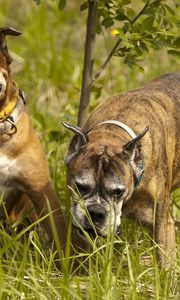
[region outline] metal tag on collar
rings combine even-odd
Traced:
[[[14,132],[12,133],[16,133],[17,132],[17,128],[13,117],[11,115],[9,116],[8,117],[6,120],[7,121],[12,125],[12,129],[14,129]]]

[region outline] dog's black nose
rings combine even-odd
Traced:
[[[3,84],[0,84],[0,93],[3,89]]]
[[[106,213],[107,213],[105,209],[102,205],[89,205],[87,208],[90,216],[94,225],[102,225],[104,222],[106,217]]]

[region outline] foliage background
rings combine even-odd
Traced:
[[[64,157],[70,136],[61,126],[61,119],[75,124],[77,120],[77,115],[80,92],[85,34],[86,11],[79,11],[81,1],[69,1],[63,11],[57,10],[57,1],[45,0],[38,6],[32,0],[0,1],[0,27],[11,26],[23,32],[22,37],[8,37],[8,46],[14,59],[12,66],[14,77],[20,87],[26,93],[28,110],[30,111],[34,125],[41,139],[43,147],[49,161],[51,172],[56,189],[64,204],[66,200]],[[89,269],[90,279],[87,279],[91,291],[86,299],[117,299],[115,295],[118,295],[119,299],[166,299],[177,299],[170,296],[169,281],[167,276],[163,287],[158,280],[161,276],[156,269],[156,265],[144,269],[136,262],[143,253],[150,251],[151,245],[146,251],[147,233],[142,236],[142,231],[131,225],[123,224],[127,232],[131,232],[131,240],[140,245],[140,252],[131,253],[127,243],[126,234],[124,236],[123,253],[127,253],[126,259],[127,267],[119,269],[119,261],[115,258],[115,272],[100,255],[99,264],[95,270],[97,277],[95,276],[93,267]],[[63,275],[58,275],[57,271],[49,272],[50,265],[45,264],[43,272],[39,263],[42,251],[35,252],[35,265],[27,254],[28,249],[13,243],[16,250],[11,267],[7,273],[9,277],[7,279],[5,269],[0,270],[0,290],[1,299],[60,299],[60,294],[63,299],[81,299],[82,295],[81,286],[83,279],[75,278],[73,284],[76,288],[76,293],[68,280],[62,281]],[[139,87],[157,76],[170,72],[178,71],[180,67],[180,59],[176,56],[169,56],[164,48],[157,51],[153,50],[146,54],[145,60],[142,64],[144,72],[138,67],[131,69],[125,65],[120,57],[113,57],[110,63],[98,81],[94,85],[91,97],[91,109],[111,95]],[[102,35],[97,36],[95,52],[95,63],[94,70],[98,70],[109,52],[116,39],[111,29],[104,30]],[[142,1],[137,0],[132,3],[137,10]],[[12,249],[9,245],[8,259],[12,258]],[[116,286],[113,293],[110,287],[112,280]],[[137,287],[136,283],[140,282],[139,275],[144,281]],[[145,239],[145,249],[140,243]],[[105,273],[99,270],[107,266]],[[26,283],[25,276],[32,279]],[[180,17],[180,7],[176,12]],[[39,288],[42,284],[44,288],[44,292]],[[8,286],[8,279],[13,283]],[[20,256],[26,257],[25,262]],[[116,279],[113,274],[119,274]],[[176,209],[174,214],[179,215]],[[43,282],[39,281],[39,277]]]

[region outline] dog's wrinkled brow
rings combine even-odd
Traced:
[[[85,170],[79,174],[74,177],[74,183],[77,184],[83,184],[88,185],[92,187],[95,187],[96,184],[94,176],[93,170],[87,169],[89,170]]]
[[[115,178],[110,179],[112,180],[107,179],[103,180],[103,182],[104,186],[107,191],[110,190],[120,189],[121,190],[125,190],[126,188],[125,184],[120,183],[119,180],[115,180]]]

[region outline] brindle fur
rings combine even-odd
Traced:
[[[76,145],[81,142],[76,135],[71,142],[68,156],[79,147],[78,153],[70,161],[68,165],[68,176],[70,185],[73,185],[74,178],[84,170],[91,170],[97,183],[95,196],[102,198],[103,180],[112,181],[117,176],[124,180],[128,186],[128,193],[125,198],[122,209],[123,216],[138,221],[143,225],[147,226],[152,229],[154,223],[155,240],[162,247],[158,252],[158,256],[161,262],[162,266],[167,266],[167,257],[175,258],[175,232],[174,223],[170,212],[172,203],[171,193],[180,186],[180,140],[179,136],[180,128],[180,73],[171,73],[156,79],[144,87],[119,95],[112,97],[93,111],[82,130],[83,132],[87,132],[90,128],[95,127],[88,135],[88,143],[82,147]],[[130,136],[122,129],[112,125],[107,125],[95,126],[100,122],[111,119],[118,120],[128,125],[137,134],[141,133],[145,126],[149,126],[149,130],[139,143],[145,167],[145,171],[140,185],[134,190],[133,174],[127,158],[123,151],[124,145],[131,140]],[[155,207],[155,220],[153,220],[154,212]]]

